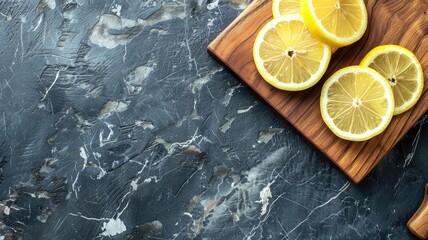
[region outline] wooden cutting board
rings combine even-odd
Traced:
[[[271,9],[271,0],[256,0],[215,39],[208,47],[208,51],[221,62],[288,121],[316,147],[322,152],[348,176],[353,182],[358,183],[365,177],[424,114],[428,108],[428,12],[428,0],[414,0],[410,1],[394,0],[385,1],[377,0],[365,0],[369,15],[369,26],[366,33],[362,39],[353,45],[340,49],[333,55],[330,65],[323,79],[313,88],[300,92],[288,92],[275,89],[265,82],[257,72],[252,55],[252,48],[256,35],[261,27],[272,18]],[[373,48],[382,44],[398,44],[414,52],[421,62],[424,70],[425,84],[423,94],[416,106],[403,114],[394,117],[387,129],[380,135],[370,140],[363,142],[353,142],[339,139],[329,130],[322,120],[319,108],[320,91],[326,78],[339,69],[351,65],[358,65],[362,58]]]

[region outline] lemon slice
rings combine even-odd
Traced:
[[[334,134],[343,139],[355,141],[362,141],[367,140],[381,133],[388,125],[393,115],[394,107],[394,99],[391,87],[385,78],[371,68],[360,66],[352,66],[340,70],[333,74],[325,83],[321,91],[320,104],[321,115],[324,121]]]
[[[392,87],[395,101],[395,108],[394,115],[400,114],[406,111],[416,104],[422,93],[424,85],[424,79],[422,67],[416,56],[410,51],[402,47],[395,45],[385,45],[374,48],[365,56],[360,65],[372,68],[385,77],[389,82]]]
[[[283,16],[295,14],[300,14],[300,0],[273,0],[272,5],[272,10],[273,16],[274,18],[278,18]]]
[[[329,63],[331,55],[331,50],[329,46],[319,41],[313,37],[305,25],[300,15],[290,15],[283,17],[274,19],[268,22],[259,32],[255,40],[253,51],[254,62],[261,76],[270,84],[279,89],[286,90],[295,91],[307,89],[317,83],[325,72]]]
[[[368,19],[366,6],[363,0],[301,0],[301,13],[305,22],[312,33],[322,41],[336,47],[341,47],[352,44],[361,38],[366,30]]]

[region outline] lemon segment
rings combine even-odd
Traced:
[[[263,79],[276,88],[284,90],[296,91],[306,89],[316,84],[321,78],[327,69],[331,55],[331,48],[326,44],[322,43],[312,36],[300,15],[290,15],[274,19],[267,23],[259,32],[255,40],[253,51],[253,56],[255,64],[259,72]]]
[[[422,67],[416,56],[410,51],[400,46],[394,45],[382,45],[384,46],[379,46],[370,51],[363,59],[360,65],[369,67],[375,70],[388,80],[392,88],[395,101],[395,108],[394,115],[400,114],[408,110],[416,104],[422,94],[424,83],[424,79]]]
[[[300,14],[300,0],[273,0],[272,5],[272,10],[273,16],[274,18],[278,18],[283,16],[296,14]]]
[[[386,79],[371,68],[359,66],[352,66],[340,70],[333,74],[325,83],[321,91],[320,104],[321,115],[324,121],[334,134],[343,139],[354,141],[365,141],[381,133],[388,125],[393,115],[394,107],[394,99],[392,90]]]
[[[368,18],[367,10],[363,0],[301,0],[301,13],[310,31],[318,38],[322,41],[335,47],[341,47],[349,45],[359,40],[364,34],[367,28]]]

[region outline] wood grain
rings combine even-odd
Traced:
[[[410,220],[408,221],[407,226],[410,232],[416,236],[421,239],[428,239],[428,183],[425,188],[425,193],[424,198],[419,208]]]
[[[252,55],[252,48],[256,35],[261,27],[272,18],[270,0],[255,0],[245,11],[222,32],[208,47],[208,51],[250,87],[257,94],[287,120],[316,147],[322,152],[348,176],[356,183],[360,182],[382,159],[393,147],[422,116],[428,110],[428,67],[428,1],[424,0],[407,1],[395,0],[384,1],[376,0],[365,0],[369,15],[369,25],[366,33],[361,40],[350,46],[338,50],[333,56],[329,67],[323,79],[313,88],[300,92],[289,92],[276,89],[265,82],[256,70]],[[364,142],[351,142],[337,138],[327,127],[322,120],[319,108],[320,91],[326,78],[339,69],[351,65],[358,65],[362,58],[373,48],[383,44],[396,44],[405,47],[414,52],[423,65],[425,79],[425,85],[422,96],[417,105],[403,114],[394,117],[391,123],[384,133],[374,138]]]

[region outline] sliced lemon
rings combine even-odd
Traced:
[[[305,25],[300,15],[290,15],[283,17],[274,19],[268,22],[259,32],[255,40],[253,51],[254,62],[261,76],[270,84],[279,89],[293,91],[304,90],[316,84],[325,72],[329,63],[331,55],[331,50],[329,45],[320,42],[315,38],[311,34]]]
[[[278,18],[283,16],[295,14],[300,14],[300,0],[273,0],[272,5],[272,10],[273,16],[274,18]]]
[[[363,0],[301,0],[301,13],[305,22],[312,33],[322,41],[336,47],[341,47],[352,44],[361,38],[366,30],[368,19],[367,10]]]
[[[422,67],[416,56],[410,51],[405,48],[395,45],[385,45],[374,48],[365,56],[360,65],[372,68],[385,77],[389,82],[392,87],[395,101],[395,108],[394,115],[400,114],[406,111],[416,104],[422,93],[424,85],[424,79]]]
[[[321,115],[324,121],[334,134],[343,139],[355,141],[362,141],[367,140],[381,133],[388,125],[393,115],[394,107],[394,99],[391,87],[385,78],[377,72],[370,68],[361,66],[352,66],[340,70],[333,74],[325,83],[321,91],[320,104]]]

